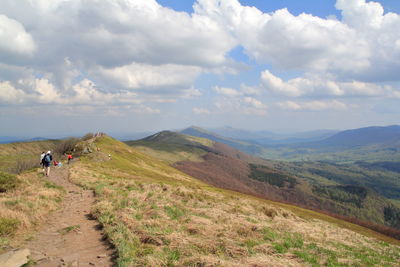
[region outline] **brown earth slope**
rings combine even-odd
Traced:
[[[308,203],[308,205],[317,208],[319,207],[318,200],[298,189],[298,187],[305,186],[302,181],[298,181],[297,188],[290,188],[286,186],[282,188],[263,182],[249,178],[251,171],[248,163],[243,160],[213,153],[207,153],[203,158],[204,161],[200,162],[183,161],[175,163],[173,166],[178,169],[209,184],[218,187],[236,191],[243,193],[274,200],[298,203]],[[273,170],[267,170],[273,173]]]

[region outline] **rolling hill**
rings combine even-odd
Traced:
[[[115,248],[115,265],[120,266],[260,266],[268,265],[277,266],[342,265],[346,266],[363,265],[396,266],[400,258],[399,241],[350,223],[308,210],[210,186],[170,166],[163,161],[140,152],[145,142],[157,142],[161,145],[163,137],[169,137],[167,132],[142,142],[141,146],[132,147],[106,136],[82,140],[76,145],[74,154],[77,160],[67,168],[69,180],[85,188],[93,190],[96,200],[90,210],[90,217],[99,221],[107,239]],[[4,207],[27,207],[18,211],[18,216],[28,213],[38,205],[43,208],[49,209],[46,203],[51,199],[56,204],[61,189],[53,184],[34,170],[15,177],[22,182],[4,193],[0,193],[0,240],[4,243],[6,239],[10,250],[32,235],[19,237],[20,242],[14,243],[10,230],[24,226],[16,221],[3,232],[7,219]],[[205,140],[175,134],[168,140],[178,142],[183,138],[186,146],[198,146],[212,150],[218,150],[213,154],[223,157],[234,156],[238,159],[244,155],[229,147],[216,148],[215,143]],[[31,176],[37,185],[35,188],[27,176]],[[46,223],[43,218],[34,222]],[[179,149],[169,153],[179,153]]]
[[[174,142],[183,141],[189,148],[193,145],[216,149],[214,144],[174,133],[163,132],[140,142],[140,146],[129,147],[108,137],[97,138],[92,144],[100,149],[81,158],[72,171],[71,179],[84,186],[95,190],[99,202],[92,213],[102,223],[111,242],[116,245],[118,253],[118,262],[121,266],[138,265],[204,266],[216,264],[222,266],[245,266],[258,265],[291,266],[337,264],[345,259],[350,265],[358,261],[367,264],[373,260],[382,264],[392,264],[398,257],[387,257],[394,254],[391,245],[383,250],[372,244],[381,244],[374,241],[363,241],[351,231],[346,230],[342,233],[337,226],[329,226],[320,219],[349,226],[358,232],[363,228],[296,207],[264,200],[235,192],[216,188],[203,183],[169,166],[163,162],[141,153],[139,147],[154,140],[160,144],[164,138]],[[386,256],[373,256],[361,244],[367,244]],[[350,251],[361,251],[368,259],[360,259],[358,254]],[[331,239],[329,229],[335,231],[337,240]],[[341,246],[342,238],[346,238],[347,246]],[[227,157],[219,148],[220,157]],[[107,154],[113,155],[112,160],[107,160]],[[334,245],[329,247],[327,240]],[[321,244],[319,238],[325,240]]]
[[[350,163],[358,161],[376,162],[377,161],[395,161],[400,162],[400,126],[377,127],[369,127],[343,131],[325,139],[316,142],[312,142],[293,144],[289,144],[277,146],[266,146],[260,156],[273,159],[296,161],[326,161],[340,163]]]
[[[362,128],[351,130],[342,131],[336,134],[317,143],[317,145],[325,147],[335,147],[346,148],[346,149],[354,147],[375,145],[378,144],[388,144],[400,141],[400,125],[391,125],[393,126],[379,127],[370,127]]]
[[[340,131],[334,130],[318,130],[302,132],[286,132],[280,133],[268,131],[250,131],[228,127],[221,128],[209,129],[209,132],[214,133],[220,136],[248,142],[254,144],[265,145],[288,144],[293,144],[319,141],[327,138],[339,132]]]
[[[400,162],[400,126],[395,125],[384,127],[369,127],[343,131],[336,133],[329,131],[302,133],[306,135],[293,136],[289,139],[275,137],[270,137],[258,139],[246,140],[239,140],[232,138],[225,137],[198,127],[193,126],[181,131],[181,133],[204,138],[223,143],[242,151],[258,157],[275,160],[302,161],[326,161],[336,163],[351,163],[357,161],[365,161],[369,162],[380,161],[396,161]],[[244,134],[242,130],[238,132],[234,131],[233,135],[239,136]],[[232,135],[232,128],[228,131],[221,131]],[[319,140],[311,142],[309,142],[315,138]],[[327,136],[327,138],[322,137]]]
[[[264,148],[260,145],[252,143],[245,141],[238,140],[231,138],[224,137],[196,126],[192,126],[190,127],[185,129],[181,131],[180,132],[180,133],[192,136],[204,138],[214,141],[226,144],[232,147],[242,151],[253,155],[257,155],[261,153],[262,153]]]
[[[270,161],[252,156],[221,143],[202,138],[194,137],[174,132],[162,132],[136,142],[128,142],[128,144],[143,152],[163,160],[178,169],[211,185],[273,200],[288,202],[305,207],[358,218],[363,220],[395,227],[400,227],[392,218],[398,215],[386,216],[389,210],[400,216],[400,209],[391,202],[373,191],[365,187],[369,182],[357,184],[354,180],[363,175],[352,173],[342,179],[332,178],[337,170],[330,168],[323,174],[323,168],[301,167],[287,163]],[[342,175],[338,171],[337,176]],[[310,172],[315,169],[314,173]]]

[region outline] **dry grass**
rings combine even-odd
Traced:
[[[62,199],[63,193],[63,189],[45,180],[41,171],[35,170],[21,174],[17,177],[19,182],[16,188],[0,194],[0,251],[8,248],[8,246],[14,246],[27,237],[36,227],[42,223],[48,214],[58,208]],[[2,226],[8,226],[7,231],[2,231]]]
[[[109,138],[101,138],[93,143],[101,150],[91,154],[72,166],[71,178],[74,182],[94,190],[98,200],[92,211],[93,215],[101,222],[110,241],[116,246],[118,253],[117,265],[122,266],[309,266],[313,265],[340,266],[397,266],[400,259],[400,248],[320,219],[328,217],[324,215],[314,216],[312,212],[308,212],[283,204],[279,204],[208,186],[150,157],[143,155],[132,149]],[[104,154],[113,153],[112,161],[105,159]]]
[[[31,169],[35,167],[39,167],[40,163],[40,156],[41,152],[50,150],[53,151],[61,141],[55,140],[46,140],[48,141],[25,142],[21,142],[6,144],[0,144],[0,171],[10,172],[18,174],[26,170]]]

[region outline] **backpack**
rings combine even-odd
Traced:
[[[51,156],[48,154],[46,154],[44,158],[44,162],[48,164],[51,163]]]

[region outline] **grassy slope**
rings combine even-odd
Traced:
[[[254,155],[258,155],[264,153],[264,147],[260,145],[252,143],[246,141],[238,140],[230,138],[223,137],[198,127],[193,127],[193,126],[188,128],[181,131],[181,133],[192,136],[203,138],[217,142],[223,143],[240,150],[247,153]]]
[[[0,251],[6,250],[12,247],[18,246],[22,240],[31,238],[31,234],[39,225],[43,223],[49,213],[57,209],[60,205],[64,193],[63,189],[44,178],[42,171],[38,169],[32,169],[28,171],[23,171],[20,175],[10,174],[6,172],[16,172],[17,166],[31,168],[34,166],[39,166],[39,157],[42,151],[53,150],[60,141],[54,140],[46,140],[48,141],[24,142],[19,142],[7,144],[0,144]]]
[[[31,234],[38,226],[42,224],[50,212],[55,210],[59,207],[65,191],[60,187],[56,185],[44,178],[43,173],[39,170],[31,170],[19,175],[8,175],[0,172],[0,184],[1,187],[7,184],[16,184],[12,188],[0,193],[0,252],[6,250],[10,247],[16,247],[22,241],[31,238]],[[5,175],[8,178],[4,179]]]
[[[151,156],[161,159],[170,164],[182,171],[207,183],[221,188],[230,189],[244,193],[262,196],[271,199],[291,202],[314,209],[318,209],[378,224],[398,227],[398,223],[391,219],[385,220],[385,207],[393,206],[391,202],[369,190],[366,198],[360,199],[361,204],[355,205],[353,198],[360,198],[356,195],[349,194],[331,187],[322,188],[320,186],[346,184],[357,184],[373,188],[377,188],[380,193],[387,193],[392,192],[391,197],[398,192],[391,187],[398,179],[394,176],[387,177],[388,171],[367,171],[355,166],[343,166],[331,164],[314,162],[298,163],[272,162],[259,162],[259,164],[274,164],[273,169],[279,169],[295,177],[299,177],[314,185],[318,185],[318,190],[312,190],[312,186],[305,183],[292,189],[288,189],[272,187],[267,183],[257,183],[248,180],[247,168],[246,163],[236,159],[242,157],[244,161],[255,160],[250,157],[245,158],[245,154],[220,143],[214,143],[214,150],[229,156],[211,155],[204,156],[207,151],[195,145],[196,140],[190,140],[191,136],[170,132],[163,132],[140,141],[128,142],[128,144]],[[330,194],[317,194],[325,189],[329,189]],[[399,209],[395,209],[398,213]]]
[[[37,162],[37,166],[39,166],[40,158],[39,158],[42,151],[53,150],[56,145],[61,141],[58,140],[45,140],[47,141],[25,142],[19,142],[7,144],[0,144],[0,171],[8,171],[14,169],[16,164],[17,160],[29,161],[33,161]]]
[[[103,137],[94,141],[93,145],[99,147],[72,166],[71,179],[81,185],[95,190],[98,202],[92,212],[104,226],[109,239],[116,246],[118,253],[117,264],[121,266],[247,266],[254,264],[280,266],[324,265],[333,266],[362,266],[375,264],[379,265],[396,266],[400,258],[399,242],[358,226],[310,211],[291,206],[280,204],[225,190],[215,188],[202,183],[151,157],[147,156],[124,144],[107,137]],[[108,154],[112,154],[112,159],[108,161]]]
[[[207,153],[203,148],[212,147],[214,143],[208,139],[165,131],[138,141],[130,141],[126,142],[128,145],[133,146],[138,150],[146,154],[162,160],[163,161],[170,164],[180,161],[188,160],[191,161],[202,161],[201,156]]]
[[[352,163],[356,161],[365,161],[369,162],[380,161],[389,161],[400,162],[400,154],[398,148],[393,148],[389,146],[386,147],[380,144],[378,145],[370,145],[352,148],[331,150],[323,148],[307,147],[305,144],[304,147],[287,146],[275,147],[270,146],[263,150],[258,156],[265,158],[277,160],[298,161],[317,161],[321,160],[326,161],[344,163]],[[398,144],[393,144],[393,146],[398,146]]]

